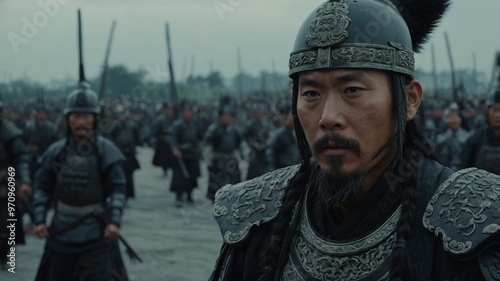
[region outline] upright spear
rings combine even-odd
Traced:
[[[454,65],[452,56],[451,49],[448,36],[446,32],[445,33],[445,38],[448,54],[449,59],[450,63],[452,79],[452,90],[454,101],[458,103],[458,95],[457,90],[458,90],[456,86],[456,81]]]
[[[83,60],[83,56],[82,43],[83,45],[82,38],[82,31],[81,16],[81,12],[79,8],[78,10],[78,37],[79,57],[79,82],[87,81],[86,80],[84,70]]]
[[[436,99],[438,96],[437,76],[436,69],[436,65],[435,52],[434,45],[431,45],[432,63],[432,70],[433,82],[433,86],[434,98]]]
[[[99,100],[102,100],[104,96],[105,92],[106,79],[107,77],[108,63],[109,57],[114,31],[116,25],[116,21],[114,21],[113,20],[111,29],[108,40],[108,43],[105,56],[101,78],[99,92]]]
[[[173,103],[175,115],[179,114],[178,113],[178,99],[176,86],[172,61],[172,50],[171,50],[169,25],[170,24],[166,23],[166,36],[167,52],[168,56],[167,63],[170,75],[170,98],[172,103]]]

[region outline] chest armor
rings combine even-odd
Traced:
[[[262,124],[262,122],[255,122],[252,127],[250,131],[250,135],[247,140],[251,148],[258,151],[264,151],[266,147],[267,141],[269,137],[269,129]]]
[[[198,128],[195,124],[191,123],[187,123],[189,124],[182,124],[180,128],[182,128],[181,129],[178,136],[178,142],[181,147],[193,147],[197,146],[199,140],[198,137]]]
[[[29,128],[28,129],[29,134],[28,132],[29,137],[27,145],[39,146],[45,149],[46,148],[50,145],[53,140],[52,137],[52,132],[49,123],[45,122],[33,122]]]
[[[500,147],[487,145],[482,145],[479,150],[475,161],[474,166],[478,168],[495,174],[500,175]]]
[[[117,130],[115,141],[116,145],[121,149],[125,148],[134,147],[135,145],[135,139],[132,127],[127,125],[120,124]]]
[[[231,153],[235,151],[239,146],[239,142],[238,137],[236,133],[233,129],[225,130],[227,129],[222,129],[218,132],[221,134],[218,138],[219,142],[215,144],[214,149],[215,152],[227,153]]]
[[[104,195],[102,182],[99,174],[96,156],[92,154],[85,156],[78,155],[77,153],[72,153],[68,152],[68,149],[64,149],[62,153],[55,160],[62,164],[62,168],[59,172],[56,182],[56,190],[58,200],[68,205],[75,206],[83,206],[101,203],[104,203]]]
[[[285,266],[281,281],[301,280],[310,281],[316,280],[369,281],[376,281],[389,280],[389,274],[391,259],[391,254],[396,242],[396,227],[401,213],[400,206],[383,225],[365,237],[352,241],[342,242],[330,241],[319,236],[314,230],[309,220],[305,204],[304,204],[298,229],[292,241],[288,262]]]

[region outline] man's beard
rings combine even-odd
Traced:
[[[367,167],[363,165],[351,171],[343,171],[342,168],[344,160],[344,156],[332,156],[328,158],[328,164],[323,170],[319,165],[315,165],[311,174],[311,182],[316,203],[319,204],[320,208],[325,211],[334,208],[338,208],[340,204],[347,202],[352,199],[356,195],[367,172]],[[334,134],[325,136],[316,142],[313,148],[315,154],[319,153],[324,144],[328,143],[328,141],[334,141],[336,144],[341,145],[359,154],[360,150],[358,142],[352,139],[348,139],[339,134]]]

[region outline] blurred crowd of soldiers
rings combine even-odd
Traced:
[[[177,194],[175,204],[180,207],[185,202],[192,203],[192,190],[197,187],[197,179],[200,175],[200,165],[206,165],[210,173],[207,197],[212,200],[217,190],[224,185],[256,177],[274,169],[298,163],[299,157],[297,150],[291,114],[291,104],[284,102],[271,103],[253,98],[240,102],[226,96],[215,102],[202,103],[184,100],[175,108],[171,103],[145,99],[133,101],[115,98],[106,98],[101,104],[103,109],[100,120],[100,130],[103,136],[113,141],[126,158],[123,165],[127,180],[126,198],[135,197],[133,178],[133,171],[140,168],[136,155],[136,146],[152,147],[155,151],[152,163],[162,169],[165,177],[168,170],[172,170],[170,189]],[[31,101],[14,100],[4,103],[3,119],[12,122],[21,132],[30,161],[30,178],[34,177],[39,159],[43,153],[53,142],[66,137],[69,129],[63,111],[65,99],[39,99]],[[241,161],[248,161],[249,167],[245,177],[240,173]],[[288,100],[284,94],[283,100]]]

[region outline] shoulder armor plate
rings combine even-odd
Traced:
[[[423,226],[442,239],[444,249],[459,259],[466,260],[476,256],[496,239],[500,238],[500,176],[475,168],[468,168],[454,173],[444,182],[438,188],[428,204],[423,219]]]
[[[295,165],[276,170],[259,177],[234,185],[227,185],[223,187],[217,192],[214,204],[214,216],[219,225],[223,238],[226,243],[233,244],[242,241],[248,234],[252,226],[256,226],[269,221],[275,218],[281,206],[285,193],[285,189],[291,180],[299,170],[300,165]]]
[[[479,259],[479,264],[480,268],[485,280],[490,281],[496,281],[500,280],[500,248],[498,244],[496,247],[492,247],[480,255]]]

